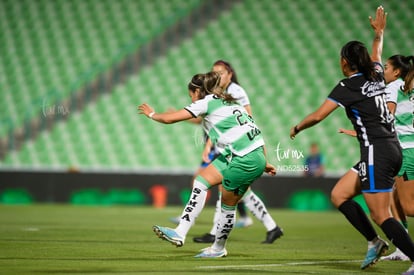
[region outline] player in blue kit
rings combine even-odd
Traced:
[[[339,106],[345,109],[347,116],[354,126],[360,146],[361,160],[337,182],[331,193],[331,199],[333,203],[345,216],[348,220],[368,241],[368,249],[366,257],[361,266],[362,270],[378,261],[380,257],[388,248],[388,244],[380,238],[362,208],[352,198],[362,192],[364,199],[368,206],[373,220],[381,228],[388,238],[397,247],[413,262],[411,266],[404,274],[414,274],[414,244],[404,227],[391,216],[390,209],[390,193],[393,187],[394,179],[400,169],[402,161],[402,153],[394,127],[393,117],[390,113],[386,103],[384,73],[381,63],[381,56],[383,40],[383,34],[386,23],[386,14],[381,6],[376,10],[376,19],[369,18],[375,33],[373,52],[370,56],[364,44],[358,41],[350,41],[342,47],[340,55],[340,65],[345,78],[338,83],[321,106],[314,112],[305,117],[301,122],[291,128],[290,136],[293,140],[297,134],[305,129],[313,126],[323,120]]]

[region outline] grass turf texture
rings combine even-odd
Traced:
[[[270,209],[271,214],[284,229],[285,235],[273,244],[261,244],[265,237],[265,229],[259,221],[254,218],[254,224],[248,228],[234,229],[227,244],[228,257],[217,259],[197,259],[192,257],[202,248],[209,245],[193,243],[192,237],[209,232],[214,208],[205,208],[195,226],[191,229],[184,246],[177,248],[155,236],[151,229],[153,224],[174,227],[167,219],[181,213],[181,207],[169,207],[162,209],[147,207],[127,207],[117,206],[103,207],[44,204],[46,205],[0,205],[0,274],[134,274],[138,273],[153,274],[159,273],[178,274],[187,273],[242,274],[400,274],[408,268],[410,262],[381,262],[363,271],[358,268],[365,255],[367,245],[364,239],[358,234],[338,211],[318,212],[297,212],[289,210]],[[379,229],[379,235],[384,236]]]

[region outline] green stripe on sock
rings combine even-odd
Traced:
[[[221,209],[222,208],[225,210],[235,210],[236,208],[236,204],[235,206],[231,206],[225,205],[223,202],[221,205]]]
[[[203,176],[198,175],[195,180],[199,181],[201,183],[207,187],[207,189],[210,189],[211,187],[212,186],[208,183],[209,182],[202,177]]]

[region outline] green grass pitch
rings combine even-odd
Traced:
[[[248,228],[234,229],[227,244],[228,257],[218,259],[197,259],[192,257],[200,250],[208,245],[194,243],[191,238],[209,231],[214,208],[205,208],[187,237],[186,243],[182,248],[177,248],[155,236],[151,228],[153,224],[174,227],[167,219],[181,213],[181,207],[169,207],[162,209],[139,206],[83,206],[48,204],[33,205],[0,205],[0,274],[74,274],[158,274],[162,273],[175,274],[400,274],[409,267],[410,262],[379,262],[374,266],[362,271],[359,266],[365,255],[367,244],[338,211],[318,212],[299,212],[283,209],[269,209],[278,224],[284,229],[285,235],[273,244],[261,244],[265,236],[265,229],[259,221],[254,218],[254,224]],[[384,237],[382,231],[378,230],[379,234]],[[414,221],[410,218],[409,223]]]

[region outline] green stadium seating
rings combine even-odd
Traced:
[[[88,1],[52,1],[46,0],[32,1],[28,0],[16,1],[5,1],[0,2],[2,38],[0,48],[2,59],[0,67],[8,77],[1,82],[8,86],[9,104],[1,103],[0,108],[0,119],[10,118],[15,128],[20,127],[26,119],[30,119],[39,114],[41,107],[38,103],[46,99],[55,104],[49,97],[65,98],[85,84],[92,81],[97,74],[101,72],[101,68],[109,68],[147,41],[159,34],[199,4],[199,0],[193,0],[189,1],[177,0],[166,2],[162,0],[150,1],[141,0],[131,1],[92,0]],[[9,129],[1,124],[0,125],[0,137],[6,136]],[[15,110],[10,110],[9,105],[12,105]]]
[[[170,47],[165,55],[157,57],[151,66],[142,67],[138,73],[78,112],[74,111],[51,130],[38,136],[36,140],[26,143],[20,151],[8,154],[2,165],[7,167],[36,166],[65,168],[74,165],[82,168],[119,169],[149,169],[169,171],[179,170],[192,171],[198,166],[202,147],[200,143],[201,131],[199,126],[188,123],[161,126],[137,114],[136,105],[147,101],[159,112],[171,107],[178,109],[189,104],[186,85],[193,74],[208,71],[216,59],[227,59],[234,65],[241,83],[250,97],[254,117],[263,131],[267,145],[269,160],[276,165],[302,165],[303,159],[289,158],[279,162],[275,152],[277,146],[306,153],[311,142],[318,141],[325,156],[328,174],[341,174],[358,160],[358,146],[355,139],[336,133],[339,127],[351,128],[343,110],[339,109],[319,125],[302,133],[292,142],[289,138],[289,128],[320,105],[342,76],[338,65],[340,47],[348,40],[359,39],[370,45],[373,38],[367,15],[374,15],[376,4],[372,2],[351,1],[263,0],[245,0],[236,4],[179,44]],[[173,23],[173,19],[186,15],[174,13],[178,6],[186,12],[199,5],[201,1],[152,1],[78,1],[25,1],[31,7],[20,11],[23,5],[13,1],[3,1],[1,5],[11,12],[0,24],[6,31],[2,35],[9,46],[16,45],[16,52],[7,51],[7,57],[0,68],[11,73],[5,84],[9,89],[5,103],[1,103],[0,117],[7,114],[15,118],[15,125],[25,117],[24,108],[34,102],[40,108],[44,99],[52,105],[55,100],[69,97],[72,91],[98,74],[92,68],[116,65],[123,48],[130,45],[138,49],[142,39],[152,39]],[[385,39],[384,58],[396,53],[410,54],[412,49],[404,41],[408,39],[411,27],[406,11],[414,7],[412,2],[391,0],[385,8],[393,15],[388,22]],[[20,46],[21,41],[29,41],[29,47]],[[36,26],[39,32],[31,32],[30,25]],[[28,20],[15,20],[25,14]],[[22,74],[27,75],[27,82],[22,81]],[[37,10],[33,15],[29,10]],[[0,136],[6,133],[0,130]]]

